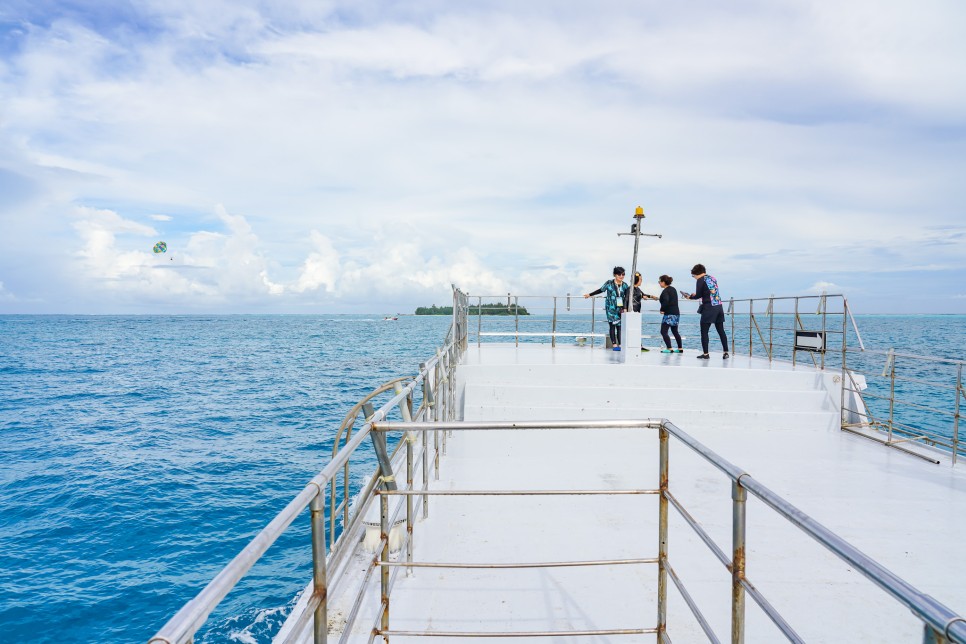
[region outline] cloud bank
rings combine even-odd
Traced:
[[[707,264],[729,296],[810,293],[821,284],[844,288],[859,311],[966,312],[957,276],[966,266],[966,187],[966,42],[958,34],[966,9],[952,1],[877,3],[701,2],[679,7],[655,2],[521,3],[255,2],[32,3],[13,0],[0,14],[0,312],[384,312],[446,302],[452,282],[475,294],[585,292],[607,278],[613,264],[630,264],[629,226],[635,205],[645,205],[647,230],[664,236],[643,241],[645,288],[664,272],[683,280],[695,262]],[[159,239],[169,244],[163,256],[151,252]]]

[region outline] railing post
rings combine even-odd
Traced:
[[[731,354],[735,352],[736,343],[735,326],[734,298],[730,298],[729,302],[728,313],[730,317],[731,321],[731,332],[730,336],[731,340],[731,348],[730,346]]]
[[[519,347],[519,297],[515,296],[514,300],[515,306],[514,313],[515,311],[515,346]]]
[[[450,370],[450,381],[451,401],[450,420],[456,420],[456,386],[455,371],[460,357],[454,352],[451,357]],[[451,431],[449,435],[453,435]]]
[[[438,423],[441,419],[441,407],[444,403],[445,397],[443,378],[442,352],[437,351],[437,359],[435,367],[435,390],[434,421]],[[434,447],[434,479],[439,481],[440,451],[440,446],[439,429],[433,429]]]
[[[428,490],[429,485],[428,440],[428,431],[424,429],[421,433],[422,451],[422,488],[424,492]],[[428,494],[423,494],[423,504],[422,515],[425,520],[429,515],[428,504]]]
[[[667,572],[666,568],[668,548],[668,500],[667,496],[669,484],[669,434],[663,422],[659,430],[659,486],[660,490],[659,503],[659,533],[658,556],[658,611],[657,620],[658,642],[663,641],[663,636],[666,630],[667,608]]]
[[[451,379],[452,401],[452,406],[451,419],[455,420],[457,417],[456,413],[457,405],[457,382],[455,378],[455,373],[461,357],[460,354],[454,353],[452,360],[451,371],[453,375]],[[450,437],[454,434],[450,431]]]
[[[423,417],[426,421],[431,420],[430,412],[434,406],[432,390],[432,386],[429,379],[430,375],[426,367],[425,363],[420,363],[420,373],[424,373],[423,384],[423,402],[425,411]],[[428,441],[428,430],[424,429],[421,432],[421,437],[422,451],[421,456],[422,468],[422,490],[428,491],[429,480]],[[425,520],[428,516],[428,495],[423,495],[422,500],[422,515]]]
[[[455,351],[450,355],[449,364],[449,420],[456,420],[456,365],[459,361],[459,356]],[[446,434],[444,431],[443,436],[443,454],[446,454]],[[454,432],[450,431],[448,435],[452,436]]]
[[[847,423],[847,418],[845,410],[845,398],[847,370],[847,333],[848,311],[847,303],[843,297],[842,333],[841,346],[841,371],[840,394],[840,413],[841,427],[844,428]]]
[[[447,412],[445,418],[447,420],[455,420],[455,384],[454,375],[456,360],[455,352],[450,351],[447,356]],[[449,433],[444,429],[442,440],[442,454],[447,455],[447,441]]]
[[[478,347],[481,346],[481,341],[482,319],[482,298],[481,295],[478,299]]]
[[[749,303],[749,357],[753,356],[753,329],[754,317],[753,308],[754,300],[750,298]]]
[[[461,330],[462,330],[460,342],[458,346],[463,350],[467,349],[469,333],[468,328],[469,323],[468,314],[468,297],[462,294],[461,294],[459,299],[460,305],[460,314]]]
[[[796,295],[794,299],[794,318],[792,326],[792,365],[795,366],[797,361],[796,336],[798,328],[799,314],[799,299]]]
[[[329,521],[330,525],[329,530],[329,548],[333,547],[336,539],[337,517],[338,482],[337,478],[331,482],[330,497],[330,505],[332,509]],[[349,463],[348,460],[343,468],[343,498],[348,498]],[[349,504],[347,502],[343,510],[343,526],[348,525]]]
[[[412,431],[406,431],[404,438],[406,450],[406,489],[410,491],[414,490],[413,481],[413,445],[416,437]],[[407,531],[406,550],[406,557],[407,563],[412,563],[413,545],[413,503],[414,497],[406,494],[406,527]],[[403,422],[413,422],[409,404],[411,393],[399,403],[400,412]],[[395,386],[397,394],[403,390],[398,382]],[[412,568],[407,568],[407,576],[412,576]]]
[[[320,602],[314,613],[314,644],[324,644],[327,640],[327,585],[325,531],[325,512],[324,489],[319,489],[318,493],[312,500],[310,506],[311,533],[313,565],[313,578],[314,594],[319,596]]]
[[[453,389],[454,391],[453,375],[454,355],[452,349],[447,353],[446,360],[446,380],[447,406],[445,418],[447,421],[453,419]],[[446,454],[446,438],[448,433],[444,430],[443,437],[443,454]]]
[[[827,331],[827,297],[824,291],[820,300],[822,319],[822,336],[823,350],[821,353],[821,369],[825,370],[825,361],[826,351],[824,350],[827,345],[826,341]]]
[[[556,336],[557,314],[557,297],[554,295],[553,300],[552,330],[551,340],[551,344],[554,348],[556,344]]]
[[[380,501],[380,537],[382,542],[380,574],[381,611],[381,631],[387,631],[389,627],[389,594],[390,570],[388,565],[389,559],[389,532],[388,517],[389,513],[388,504],[388,496],[378,489]],[[383,635],[384,642],[389,642],[388,636]]]
[[[732,483],[733,513],[733,545],[732,574],[732,644],[743,644],[745,627],[745,596],[744,589],[741,583],[745,576],[746,554],[746,505],[747,491],[740,485],[740,478]]]
[[[769,318],[769,333],[768,356],[769,362],[771,362],[773,358],[773,340],[774,318],[774,298],[770,296],[767,313]]]
[[[452,394],[453,388],[453,365],[454,359],[452,349],[446,354],[446,389],[447,405],[446,409],[445,420],[452,420],[453,416],[452,410],[453,402],[453,398]],[[443,454],[446,454],[446,441],[447,433],[444,429],[443,436]]]
[[[413,556],[413,495],[406,495],[407,546],[406,553],[407,563],[411,563]],[[410,491],[414,490],[413,481],[413,444],[415,440],[415,436],[413,432],[407,432],[406,439],[407,485],[406,489]],[[407,576],[412,576],[412,568],[407,568]]]
[[[957,462],[957,455],[959,447],[959,432],[960,410],[960,397],[964,395],[962,378],[963,366],[961,362],[957,369],[956,396],[954,419],[952,451],[952,463],[954,466]]]
[[[847,304],[847,299],[843,295],[843,300],[846,310],[849,310],[848,316],[856,335],[857,342],[858,342],[860,351],[864,351],[864,344],[856,322],[855,321]]]
[[[894,412],[895,400],[895,366],[896,358],[894,354],[894,349],[890,348],[889,352],[888,361],[890,384],[889,411],[889,418],[888,439],[891,444],[893,435]]]
[[[591,346],[594,347],[596,338],[595,324],[596,302],[596,298],[590,298],[591,308]]]

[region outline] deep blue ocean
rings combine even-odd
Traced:
[[[330,460],[334,431],[351,406],[377,385],[395,376],[412,375],[444,339],[450,318],[403,316],[389,323],[376,316],[7,316],[0,320],[0,641],[145,642],[184,603],[192,597]],[[294,598],[310,577],[307,520],[297,522],[211,618],[197,640],[201,642],[267,642],[279,627]],[[966,342],[966,316],[858,316],[865,345],[963,359]],[[951,410],[955,392],[939,392],[934,402]],[[882,357],[869,355],[867,369],[882,371]],[[483,330],[509,327],[511,320],[489,321]],[[698,346],[693,331],[685,348]]]

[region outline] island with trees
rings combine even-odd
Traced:
[[[469,305],[468,310],[468,315],[501,315],[506,316],[517,315],[530,315],[525,307],[514,304],[507,305],[499,303],[487,303],[479,306],[475,305]],[[415,311],[415,315],[452,315],[453,311],[453,306],[439,306],[433,305],[429,307],[418,307]]]

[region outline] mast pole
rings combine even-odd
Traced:
[[[634,283],[636,274],[639,246],[639,242],[641,234],[642,221],[645,216],[642,206],[637,206],[634,217],[635,221],[632,232],[634,233],[634,247],[632,263],[632,268],[629,280],[628,300],[626,310],[628,312],[633,312]]]
[[[637,271],[639,244],[641,236],[645,236],[661,238],[662,234],[646,234],[642,233],[642,226],[645,216],[644,211],[642,206],[638,206],[635,211],[634,220],[630,233],[618,233],[618,236],[630,235],[634,237],[634,251],[632,261],[631,273],[629,279],[628,297],[626,306],[622,306],[624,317],[622,321],[622,332],[630,329],[623,326],[624,322],[629,321],[630,315],[633,311],[634,279]],[[621,360],[627,360],[627,355],[628,347],[624,347],[625,354]],[[634,351],[638,349],[635,346]],[[623,338],[621,338],[623,346]]]

